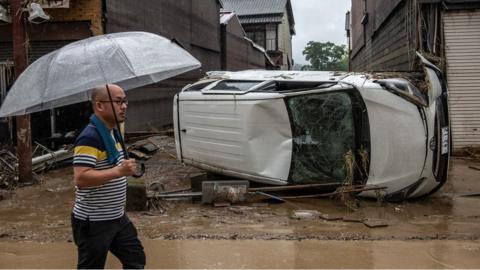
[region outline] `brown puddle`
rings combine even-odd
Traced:
[[[214,240],[143,240],[147,256],[147,268],[291,268],[440,268],[444,269],[453,268],[478,268],[480,264],[479,252],[480,248],[478,241],[453,241],[447,240],[417,241],[328,241],[308,240],[304,241]],[[14,243],[2,242],[0,246],[0,268],[76,268],[76,251],[74,245],[70,243],[51,243],[43,244],[39,243],[23,242]],[[121,268],[121,264],[110,254],[105,267],[110,268]]]

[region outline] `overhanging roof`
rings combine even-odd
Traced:
[[[289,26],[291,34],[295,34],[295,29],[294,27],[295,23],[290,0],[222,0],[224,9],[235,12],[239,18],[242,24],[261,23],[277,23],[281,22],[281,19],[284,14],[285,8],[287,11],[287,15],[291,26]]]
[[[235,12],[238,16],[247,15],[272,14],[273,13],[283,13],[287,3],[287,0],[223,0],[224,8]]]
[[[279,13],[281,14],[275,14],[263,15],[257,16],[259,15],[247,16],[243,16],[239,18],[240,22],[243,24],[248,24],[267,23],[280,23],[282,22],[283,14]]]

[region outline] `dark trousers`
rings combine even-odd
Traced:
[[[85,221],[77,219],[72,215],[72,226],[74,241],[78,248],[78,269],[103,269],[105,264],[106,258],[109,251],[115,255],[121,262],[124,269],[144,269],[146,259],[143,247],[137,236],[137,232],[133,224],[126,215],[118,219],[105,221]]]

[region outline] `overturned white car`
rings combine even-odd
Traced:
[[[176,97],[174,103],[174,117],[175,137],[178,156],[183,162],[206,170],[252,181],[276,185],[323,183],[342,186],[347,180],[356,185],[374,185],[385,188],[386,200],[401,200],[427,195],[436,191],[446,182],[449,158],[450,143],[447,90],[439,69],[420,56],[424,65],[424,72],[415,74],[373,74],[291,71],[266,71],[256,70],[236,72],[210,72],[206,78],[183,89]],[[376,196],[375,191],[363,191],[360,196]]]

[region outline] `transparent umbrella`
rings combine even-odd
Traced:
[[[157,82],[201,67],[200,62],[173,41],[152,33],[142,32],[122,32],[93,37],[72,43],[42,57],[30,65],[19,77],[11,88],[0,109],[0,117],[12,116],[35,112],[89,100],[91,90],[100,85],[114,83],[126,90]]]
[[[42,57],[33,63],[20,75],[11,88],[0,109],[0,117],[19,115],[50,109],[89,100],[91,90],[100,85],[117,84],[126,90],[157,82],[201,67],[201,63],[173,41],[151,33],[143,32],[122,32],[93,37],[72,43]],[[122,138],[120,138],[125,158],[129,158]],[[133,176],[142,176],[145,167],[142,163],[142,173]]]

